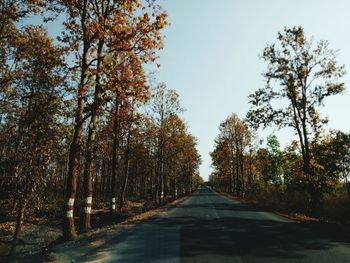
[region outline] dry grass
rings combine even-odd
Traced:
[[[186,198],[181,198],[160,207],[155,207],[152,203],[144,201],[127,201],[122,210],[112,215],[111,214],[108,208],[93,209],[92,222],[94,230],[89,233],[82,235],[83,238],[96,233],[122,225],[134,224],[138,222],[146,220],[163,212],[167,209],[177,204]],[[34,258],[40,257],[48,249],[49,245],[60,238],[61,234],[61,227],[59,221],[59,219],[50,223],[44,218],[30,218],[27,223],[24,224],[22,232],[20,236],[20,241],[17,247],[18,260],[23,260],[35,254]],[[0,262],[4,260],[9,251],[10,243],[15,226],[15,221],[6,222],[0,223]]]

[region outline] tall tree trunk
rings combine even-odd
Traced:
[[[236,192],[236,184],[234,172],[234,147],[232,143],[230,143],[230,155],[231,153],[230,160],[230,190],[231,194],[235,194],[233,193]]]
[[[177,185],[176,174],[174,177],[174,199],[177,199],[178,195]]]
[[[118,160],[118,156],[120,128],[119,107],[119,97],[118,92],[116,92],[115,107],[116,107],[114,115],[113,137],[112,161],[112,174],[110,190],[110,199],[111,201],[110,206],[110,210],[111,212],[115,212],[116,208],[116,191],[115,193],[116,185],[117,168]]]
[[[231,158],[230,163],[231,161],[230,174],[230,191],[233,195],[237,190],[237,187],[235,178],[234,169],[235,171],[234,162],[234,156],[233,149],[231,149]]]
[[[312,171],[310,163],[311,161],[309,149],[309,145],[307,129],[306,124],[306,96],[307,95],[303,94],[303,114],[302,116],[297,106],[295,95],[292,97],[293,115],[295,126],[297,130],[297,133],[299,137],[299,142],[300,142],[303,160],[303,171],[307,177],[308,182],[307,189],[310,199],[311,210],[314,210],[317,205],[319,196],[317,190],[312,181]]]
[[[235,193],[239,196],[241,196],[242,186],[242,184],[239,171],[239,161],[238,152],[236,148],[235,157],[235,165],[236,179],[237,189],[237,193]]]
[[[320,194],[317,188],[314,184],[313,179],[313,172],[311,166],[311,160],[309,147],[309,143],[306,125],[306,114],[304,109],[304,117],[301,122],[302,122],[302,132],[304,145],[303,164],[303,170],[306,176],[307,176],[308,184],[307,188],[309,196],[310,196],[310,208],[311,212],[312,212],[316,211],[320,203]]]
[[[92,165],[94,157],[95,148],[94,145],[98,123],[98,112],[101,105],[101,96],[103,91],[100,82],[101,65],[102,61],[102,52],[104,44],[104,40],[100,40],[98,44],[97,52],[97,56],[96,77],[95,76],[96,83],[94,95],[94,99],[93,106],[91,112],[91,116],[87,141],[86,146],[85,158],[84,177],[84,208],[82,220],[82,232],[88,232],[91,228],[91,218],[92,196],[93,192],[92,173]]]
[[[83,42],[82,65],[79,88],[78,89],[77,108],[75,118],[74,132],[73,139],[70,146],[68,166],[67,181],[67,186],[65,210],[62,227],[63,233],[63,238],[66,240],[74,240],[77,236],[75,229],[73,212],[74,210],[74,203],[76,195],[77,185],[78,172],[80,160],[81,142],[83,130],[83,118],[85,94],[86,77],[88,68],[87,59],[88,53],[90,46],[87,41],[86,34],[86,26],[85,24],[87,8],[87,0],[83,0],[83,8],[81,18],[81,24],[83,32]]]
[[[156,205],[158,202],[157,198],[158,194],[158,190],[157,192],[158,187],[157,186],[157,165],[155,161],[153,168],[152,166],[151,177],[151,185],[150,183],[152,198],[152,200]]]
[[[103,186],[101,193],[101,198],[103,201],[104,202],[108,202],[110,194],[109,192],[110,190],[110,183],[111,185],[109,173],[108,169],[106,169],[108,165],[106,163],[106,165],[105,169],[100,168],[98,173],[103,179],[104,177],[105,184]],[[111,161],[108,162],[111,163]]]
[[[124,174],[122,186],[120,194],[119,205],[119,210],[121,210],[124,204],[125,200],[125,193],[127,185],[129,173],[129,165],[130,161],[129,159],[130,151],[130,147],[131,129],[131,123],[132,121],[130,119],[130,123],[128,128],[128,132],[126,146],[124,164]]]
[[[158,192],[159,196],[158,197],[159,201],[159,205],[162,205],[164,200],[164,155],[164,129],[164,110],[162,110],[161,115],[161,122],[159,134],[159,144],[158,149],[159,153],[158,160],[158,168],[159,184],[159,188]]]
[[[93,150],[93,145],[95,134],[95,130],[97,119],[96,115],[91,118],[90,128],[88,136],[87,147],[85,156],[84,179],[84,184],[83,182],[84,190],[84,204],[82,220],[81,225],[81,232],[88,232],[91,228],[91,218],[92,196],[93,192],[92,177],[92,162],[93,158],[92,154]]]
[[[9,256],[10,259],[14,257],[16,251],[17,241],[18,243],[18,238],[21,232],[22,225],[24,217],[27,201],[24,198],[20,201],[19,206],[17,216],[15,229],[13,237],[10,251]]]
[[[245,188],[244,173],[243,153],[241,150],[240,157],[240,171],[241,175],[242,187],[242,197],[244,197],[245,193]]]
[[[160,168],[160,173],[159,190],[159,203],[161,206],[164,202],[164,170],[163,157],[161,157]],[[160,155],[163,156],[163,153]]]
[[[70,146],[69,161],[69,166],[67,176],[67,185],[66,196],[67,200],[65,206],[65,215],[63,219],[63,236],[65,240],[74,240],[77,236],[75,229],[73,213],[74,209],[74,203],[76,195],[77,187],[77,181],[79,170],[81,141],[83,129],[82,123],[83,109],[83,97],[78,98],[78,109],[76,117],[76,124],[75,124],[73,140]]]

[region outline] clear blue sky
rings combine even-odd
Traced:
[[[264,82],[261,74],[266,66],[258,57],[265,45],[275,41],[278,31],[285,26],[302,25],[308,36],[314,36],[316,40],[323,39],[329,40],[331,48],[340,50],[338,61],[346,66],[350,74],[350,0],[213,0],[164,0],[160,3],[168,10],[171,26],[166,31],[165,48],[162,52],[160,61],[161,65],[158,76],[159,80],[167,83],[170,88],[174,88],[180,93],[183,105],[187,110],[183,115],[191,131],[199,140],[199,151],[202,156],[203,162],[200,168],[201,176],[206,179],[211,171],[211,160],[209,154],[214,145],[214,140],[218,133],[218,125],[231,113],[236,113],[243,118],[249,108],[247,96],[255,90],[263,86]],[[328,99],[323,111],[330,119],[329,127],[350,132],[350,98],[348,90],[345,95]],[[263,139],[274,131],[284,147],[292,140],[296,138],[292,132],[288,130],[278,132],[273,129],[258,132]],[[347,88],[350,83],[349,74],[344,78]]]
[[[158,80],[166,82],[170,88],[176,89],[181,96],[182,104],[187,110],[183,115],[192,134],[198,138],[199,144],[198,148],[203,160],[200,170],[201,176],[206,179],[211,171],[211,161],[209,152],[213,150],[214,140],[218,133],[218,126],[229,114],[236,113],[243,119],[249,108],[247,96],[259,88],[264,86],[264,81],[261,75],[265,68],[265,64],[258,57],[267,43],[273,43],[276,39],[277,33],[285,26],[302,25],[308,37],[314,36],[316,40],[325,39],[330,42],[331,48],[340,50],[338,60],[341,64],[345,64],[349,73],[344,79],[348,89],[350,84],[350,0],[158,0],[164,9],[168,11],[171,26],[165,30],[166,39],[164,49],[161,53],[160,63],[161,67],[157,76]],[[326,107],[321,111],[330,118],[329,128],[350,132],[350,92],[346,91],[344,95],[326,99]],[[293,132],[289,130],[278,131],[272,128],[264,131],[257,131],[261,139],[274,132],[279,137],[281,144],[285,146],[296,138]],[[55,37],[62,29],[56,24],[48,24],[49,33]],[[41,23],[35,17],[30,23]]]

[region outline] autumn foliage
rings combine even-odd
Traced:
[[[278,33],[276,43],[267,45],[260,58],[267,64],[264,75],[266,85],[249,96],[250,108],[245,119],[240,119],[235,114],[228,117],[219,127],[220,132],[215,142],[215,148],[211,154],[214,171],[211,177],[212,184],[219,189],[240,197],[248,197],[263,206],[268,206],[284,211],[296,213],[305,213],[310,215],[324,217],[328,220],[349,222],[349,188],[348,177],[349,135],[340,131],[326,131],[327,118],[321,115],[320,109],[324,106],[327,97],[343,93],[345,88],[341,78],[345,75],[344,65],[339,65],[336,60],[337,52],[331,49],[327,41],[316,41],[307,38],[302,27],[285,28]],[[257,132],[259,127],[288,128],[295,132],[295,140],[282,149],[276,135],[272,134],[265,140],[259,140]]]
[[[198,174],[200,157],[196,149],[196,138],[189,133],[182,119],[178,93],[162,84],[158,84],[152,79],[152,87],[146,67],[158,67],[158,53],[163,47],[163,29],[168,26],[167,13],[153,0],[90,1],[86,0],[21,1],[5,0],[0,7],[1,22],[0,27],[0,142],[1,212],[6,214],[4,220],[16,220],[16,229],[13,236],[11,255],[14,255],[22,224],[28,215],[46,214],[56,219],[62,216],[63,239],[74,239],[78,233],[89,231],[92,226],[95,207],[104,207],[110,214],[111,219],[122,212],[128,200],[144,202],[149,207],[162,204],[191,192],[201,181]],[[62,32],[54,40],[44,26],[30,25],[30,19],[34,16],[41,18],[43,22],[56,23]],[[39,211],[45,203],[51,211]]]

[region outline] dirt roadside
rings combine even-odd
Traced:
[[[119,231],[123,232],[128,230],[133,225],[137,223],[151,218],[156,215],[160,214],[166,210],[187,198],[188,197],[182,197],[157,208],[151,207],[144,207],[139,204],[133,203],[129,204],[129,208],[124,210],[122,214],[117,214],[112,218],[108,212],[109,211],[100,210],[96,210],[93,220],[93,230],[88,233],[79,235],[77,239],[73,241],[61,244],[61,226],[59,222],[52,222],[49,224],[46,222],[38,222],[35,224],[25,224],[19,242],[17,249],[17,257],[9,262],[61,262],[61,259],[56,259],[54,254],[51,252],[51,248],[59,244],[62,246],[69,246],[69,247],[84,243],[94,246],[93,240],[101,238],[111,232]],[[7,234],[0,237],[0,262],[6,262],[6,256],[10,245],[11,235]]]

